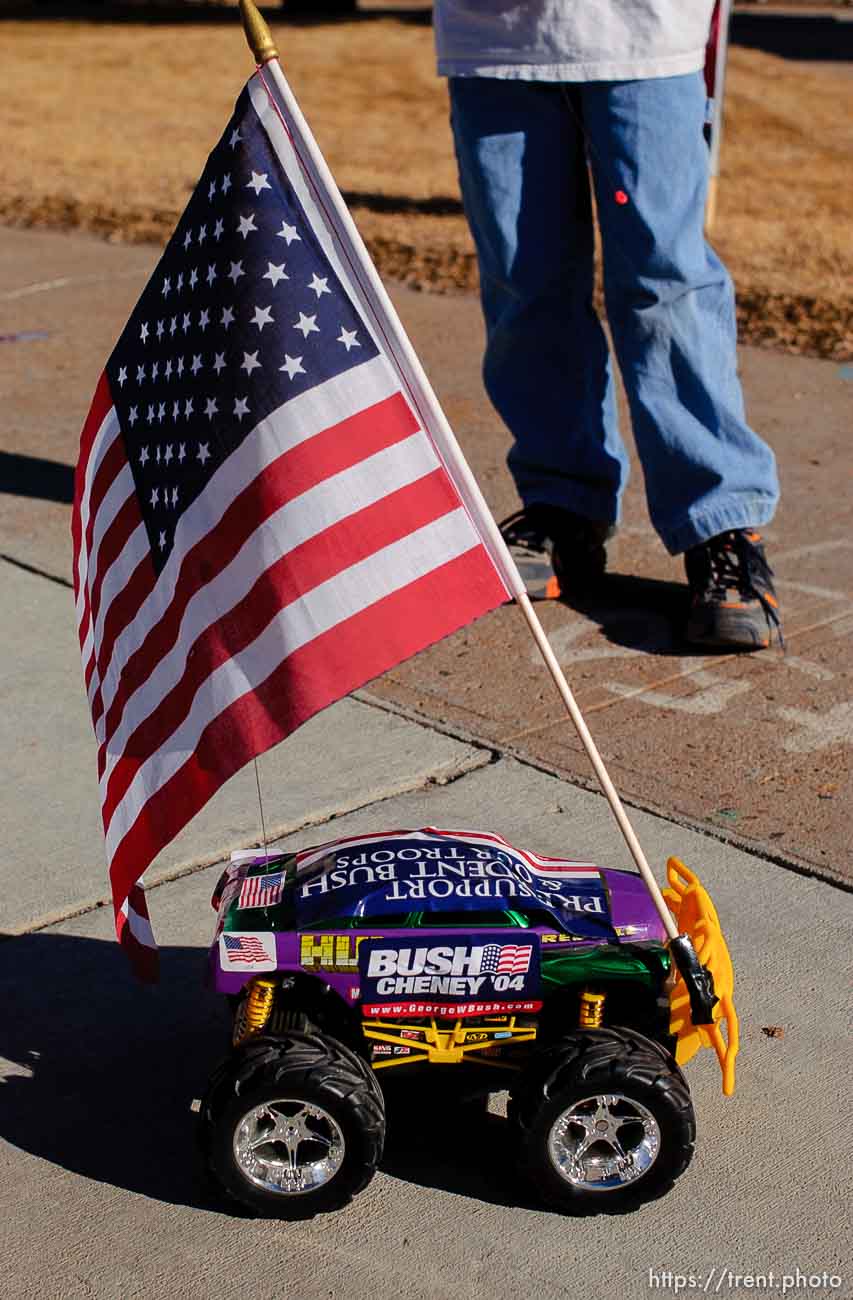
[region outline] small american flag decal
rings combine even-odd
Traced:
[[[256,971],[275,969],[277,965],[275,935],[267,933],[237,933],[231,932],[220,935],[220,963],[223,970],[240,971],[252,970]]]

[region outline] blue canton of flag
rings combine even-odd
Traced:
[[[160,571],[168,559],[180,514],[202,493],[212,475],[257,424],[287,400],[377,355],[376,347],[330,265],[257,116],[248,111],[248,92],[244,90],[160,263],[123,332],[106,367],[155,567]]]

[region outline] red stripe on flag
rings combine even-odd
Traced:
[[[482,547],[475,547],[332,628],[289,656],[262,684],[233,703],[205,727],[194,753],[164,785],[152,793],[113,855],[110,873],[114,898],[119,909],[130,888],[165,845],[169,843],[222,784],[256,755],[266,751],[316,713],[397,663],[479,617],[485,609],[499,605],[508,597],[504,586]]]
[[[96,671],[100,680],[109,661],[103,659],[103,655],[96,656],[96,640],[94,632],[99,616],[103,583],[110,568],[120,554],[128,539],[141,522],[141,516],[136,495],[128,497],[107,529],[99,548],[95,573],[87,578],[86,591],[93,632],[93,642],[88,661],[85,666],[84,675],[87,692],[93,675]],[[93,721],[97,721],[101,713],[100,692],[99,687],[92,701]]]
[[[116,765],[102,800],[105,827],[138,769],[184,721],[202,684],[218,667],[240,654],[283,609],[308,591],[361,560],[457,508],[458,503],[442,469],[387,496],[312,537],[264,571],[242,601],[200,635],[191,648],[183,675],[121,747],[128,759]],[[346,635],[349,619],[336,625]],[[102,760],[106,753],[106,742],[102,749]]]
[[[119,944],[126,952],[136,977],[146,983],[157,983],[159,976],[159,958],[157,949],[141,942],[133,933],[130,920],[124,912],[116,911],[116,931]],[[128,905],[136,914],[147,922],[149,918],[144,890],[134,883],[129,892]]]
[[[128,698],[149,678],[154,667],[175,644],[186,607],[195,594],[229,564],[257,527],[289,501],[295,499],[313,486],[412,435],[418,428],[412,412],[399,393],[293,447],[271,463],[231,503],[216,526],[195,544],[183,559],[174,595],[167,611],[151,629],[123,668],[115,695],[108,709],[104,732],[106,740],[115,733]]]
[[[98,671],[102,681],[110,663],[116,640],[137,615],[143,604],[155,587],[157,578],[149,552],[142,557],[127,582],[114,598],[105,616],[97,658]],[[92,703],[93,722],[97,724],[104,709],[99,690],[97,696],[97,708],[95,698]]]
[[[112,399],[106,374],[104,371],[99,379],[81,435],[80,451],[75,473],[74,498],[71,526],[73,550],[73,573],[75,597],[78,593],[79,580],[78,575],[78,563],[82,538],[82,521],[80,510],[84,492],[86,472],[96,435],[112,406]]]
[[[127,464],[123,440],[119,434],[105,453],[96,471],[91,485],[90,500],[90,511],[85,534],[85,546],[88,565],[92,562],[92,540],[96,523],[98,510],[116,477]],[[90,569],[87,573],[83,591],[84,606],[80,617],[78,631],[81,647],[85,641],[89,626],[91,585],[94,576]]]
[[[142,517],[136,495],[132,493],[123,504],[108,528],[102,540],[97,559],[97,571],[91,586],[91,615],[93,626],[97,623],[100,610],[101,593],[106,574],[121,552],[129,538],[142,521]]]

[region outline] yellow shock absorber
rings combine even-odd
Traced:
[[[246,997],[235,1021],[233,1037],[234,1047],[238,1045],[247,1038],[262,1031],[269,1019],[273,1006],[276,981],[256,977],[251,983]]]
[[[586,989],[580,995],[579,1028],[597,1028],[602,1025],[606,995],[602,993],[596,993]]]

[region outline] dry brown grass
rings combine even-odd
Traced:
[[[233,26],[204,24],[172,26],[5,21],[2,25],[5,92],[0,110],[7,147],[0,182],[0,219],[7,223],[85,228],[115,239],[164,241],[181,211],[252,65],[236,18]],[[853,281],[849,215],[853,196],[853,124],[849,67],[801,65],[737,47],[731,51],[718,211],[714,239],[737,281],[742,335],[745,339],[841,359],[853,357],[850,286]],[[435,77],[430,27],[379,17],[372,21],[321,25],[281,24],[274,28],[285,70],[381,271],[424,288],[475,287],[477,266],[458,198],[444,84]]]

